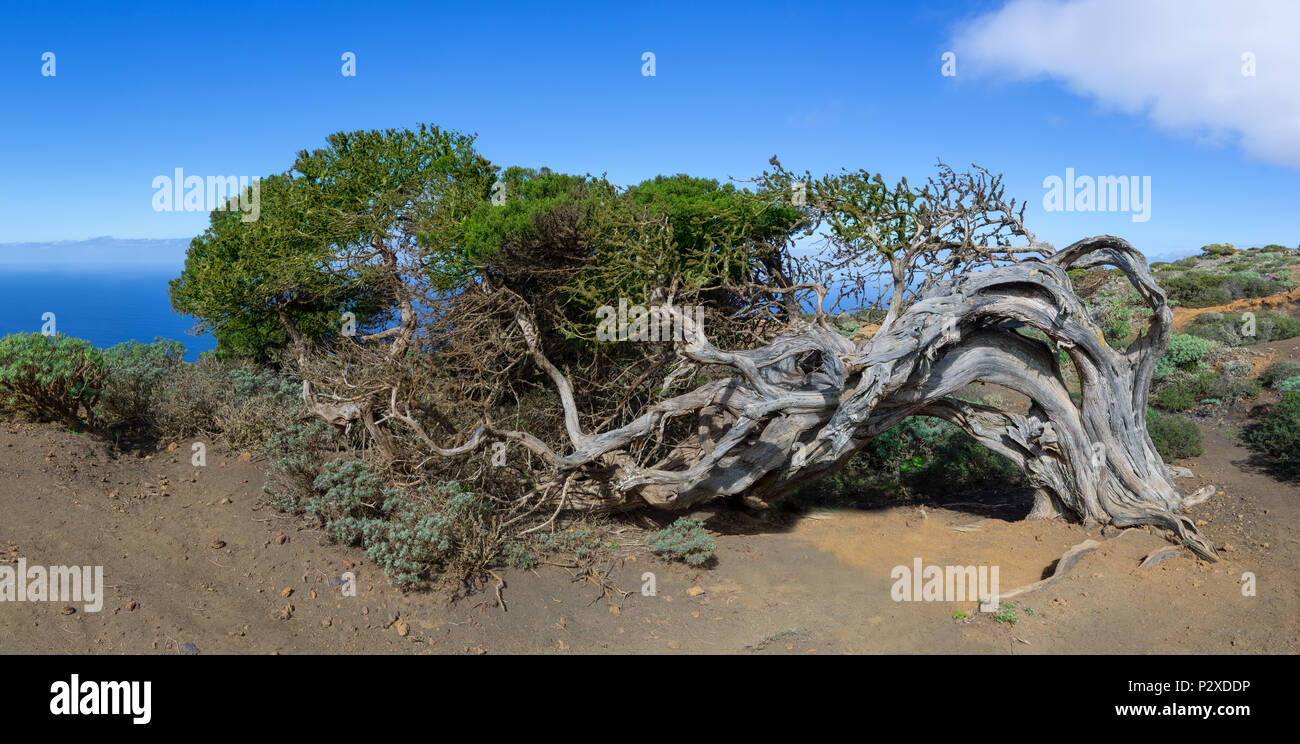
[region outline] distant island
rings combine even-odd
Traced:
[[[183,265],[190,238],[147,239],[118,239],[108,235],[77,241],[0,243],[0,267],[20,268],[32,270],[59,270],[124,266],[175,267],[178,272]]]

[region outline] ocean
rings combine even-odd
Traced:
[[[179,274],[179,268],[124,268],[43,270],[25,267],[0,266],[0,336],[12,333],[42,331],[44,313],[54,313],[55,331],[61,334],[83,338],[102,348],[126,341],[152,342],[157,336],[179,341],[185,345],[187,362],[195,360],[200,353],[215,348],[216,341],[209,335],[196,336],[190,332],[196,320],[171,311],[168,282]]]

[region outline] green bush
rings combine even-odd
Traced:
[[[361,540],[364,520],[380,513],[386,493],[378,476],[364,463],[340,458],[324,463],[313,483],[314,493],[306,499],[305,511],[317,518],[329,536],[342,543],[353,544]]]
[[[278,510],[296,514],[304,511],[309,500],[317,495],[314,483],[325,463],[337,450],[333,427],[320,420],[307,424],[294,424],[274,433],[268,440],[264,449],[267,459],[267,469],[262,498]]]
[[[1270,244],[1263,247],[1260,251],[1267,252],[1273,252],[1286,251],[1287,249],[1285,246],[1277,244]]]
[[[1104,341],[1113,346],[1117,346],[1129,338],[1131,332],[1132,309],[1123,305],[1109,305],[1100,313],[1099,324],[1102,330]]]
[[[408,493],[389,491],[382,507],[383,518],[364,518],[336,526],[336,531],[342,534],[359,533],[368,558],[384,569],[390,582],[399,586],[408,587],[430,578],[436,569],[451,570],[463,576],[489,565],[501,552],[497,521],[490,502],[477,493],[466,489],[458,482],[450,481],[431,491],[423,489]]]
[[[1300,392],[1284,392],[1281,401],[1271,407],[1257,423],[1242,431],[1242,439],[1250,448],[1268,455],[1274,459],[1283,473],[1292,476],[1300,474]]]
[[[1300,392],[1300,375],[1296,375],[1285,379],[1280,382],[1277,388],[1284,393],[1291,392]]]
[[[1262,385],[1269,387],[1275,387],[1288,378],[1300,375],[1300,362],[1288,361],[1276,361],[1264,368],[1259,376],[1259,380]]]
[[[1152,398],[1153,405],[1165,411],[1187,411],[1197,406],[1202,398],[1189,380],[1181,379],[1164,384],[1157,390]]]
[[[1232,255],[1237,252],[1236,248],[1230,243],[1223,243],[1221,244],[1210,244],[1202,247],[1201,249],[1204,254],[1211,256],[1223,256]]]
[[[648,543],[654,553],[660,555],[665,555],[672,559],[683,561],[689,565],[698,567],[705,564],[714,557],[715,541],[705,530],[701,521],[681,517],[668,527],[650,536]]]
[[[46,336],[39,333],[11,334],[0,340],[0,393],[9,405],[41,417],[56,419],[77,430],[85,430],[97,422],[96,406],[108,376],[109,370],[102,353],[87,341],[62,335]]]
[[[1198,456],[1204,453],[1200,430],[1194,423],[1176,415],[1165,415],[1153,410],[1147,410],[1147,431],[1154,445],[1161,456],[1165,461]]]
[[[1271,312],[1258,312],[1254,314],[1253,329],[1243,314],[1227,314],[1216,312],[1209,312],[1195,316],[1187,334],[1232,346],[1252,345],[1258,343],[1266,343],[1300,336],[1300,319]]]
[[[1165,411],[1187,411],[1203,403],[1228,403],[1258,395],[1262,388],[1258,380],[1250,378],[1249,365],[1237,365],[1229,364],[1222,371],[1206,365],[1190,370],[1177,369],[1158,380],[1153,390],[1152,404]]]
[[[959,428],[935,418],[917,416],[909,417],[869,441],[838,473],[806,485],[798,490],[790,503],[793,508],[849,507],[896,497],[909,492],[939,497],[966,491],[990,490],[1020,487],[1027,484],[1024,474],[1008,460],[985,447]]]
[[[1205,307],[1225,304],[1233,300],[1250,297],[1261,297],[1277,293],[1291,286],[1289,282],[1266,278],[1246,272],[1223,274],[1204,271],[1188,271],[1182,274],[1161,278],[1160,283],[1170,299],[1188,307]]]
[[[162,395],[164,384],[170,381],[182,363],[185,349],[180,342],[158,338],[151,345],[132,341],[113,346],[103,351],[103,357],[110,371],[101,402],[105,417],[123,423],[150,423]]]
[[[1171,373],[1177,369],[1188,370],[1201,367],[1210,359],[1212,354],[1219,348],[1219,344],[1211,340],[1185,334],[1173,334],[1168,349],[1157,365],[1156,376],[1161,377]]]
[[[301,400],[301,384],[253,363],[225,361],[211,354],[202,356],[197,363],[180,365],[164,389],[153,416],[161,436],[175,439],[199,435],[220,436],[231,446],[240,449],[261,450],[275,433],[301,420],[305,412]]]

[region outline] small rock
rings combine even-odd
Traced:
[[[288,540],[287,536],[283,534],[278,534],[275,539],[276,544],[280,545],[284,545]]]
[[[76,613],[76,609],[71,606],[64,606],[60,611],[63,616],[72,615]]]
[[[251,453],[246,451],[239,454],[236,459],[239,462],[251,462]]]
[[[688,596],[695,597],[700,595],[704,593],[704,590],[699,586],[697,585],[690,588],[685,592]]]
[[[327,628],[332,625],[332,617],[325,617],[321,622],[322,626]]]
[[[218,539],[210,543],[210,547],[214,549],[220,549],[226,547],[226,542]]]
[[[291,587],[287,587],[281,591],[281,596],[286,598],[290,597],[293,593],[293,589]]]
[[[127,602],[124,607],[128,611],[134,611],[139,608],[139,604],[136,600],[132,599]]]
[[[399,619],[395,624],[396,631],[400,637],[406,637],[409,633],[409,624]]]
[[[199,650],[196,645],[190,642],[186,642],[180,646],[180,653],[184,655],[199,655]]]

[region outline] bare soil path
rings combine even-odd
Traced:
[[[903,507],[760,517],[720,508],[707,523],[718,535],[718,561],[712,569],[694,570],[638,551],[616,554],[609,576],[629,596],[614,604],[576,571],[556,566],[503,571],[505,610],[497,604],[494,579],[453,599],[445,590],[401,593],[356,549],[334,545],[257,504],[262,477],[258,464],[209,449],[207,467],[190,466],[188,441],[144,457],[114,456],[102,442],[47,426],[4,424],[0,434],[0,561],[33,565],[103,565],[108,586],[102,612],[66,611],[61,603],[0,603],[0,653],[178,653],[187,642],[203,653],[884,653],[1085,653],[1128,652],[1293,653],[1300,649],[1297,584],[1300,484],[1277,482],[1223,429],[1206,427],[1206,455],[1182,463],[1199,475],[1185,489],[1213,482],[1225,492],[1192,511],[1211,540],[1228,548],[1217,565],[1196,561],[1188,552],[1148,570],[1137,568],[1144,555],[1169,543],[1141,529],[1108,534],[1061,522],[1013,522],[985,518],[975,510]],[[1058,584],[1018,599],[1015,624],[996,622],[988,613],[957,621],[953,612],[974,610],[974,602],[895,602],[891,597],[893,567],[914,565],[998,565],[1002,590],[1041,579],[1065,549],[1088,538],[1105,541]],[[358,596],[345,598],[331,582],[348,570],[358,575]],[[1242,575],[1256,576],[1256,597],[1242,596]],[[656,596],[642,596],[645,572],[655,574]]]

